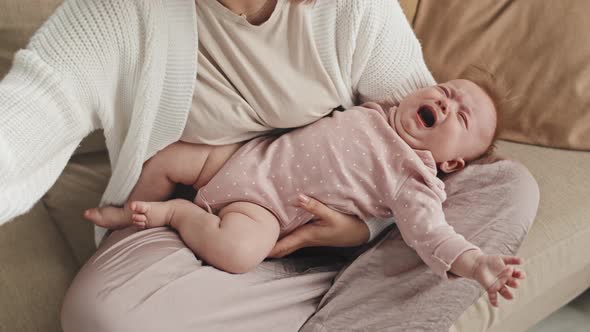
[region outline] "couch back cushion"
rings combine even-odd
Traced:
[[[503,78],[512,91],[514,98],[512,108],[504,110],[505,129],[500,137],[510,140],[553,147],[590,150],[590,40],[587,33],[590,29],[590,0],[551,1],[523,0],[518,1],[504,0],[480,0],[476,1],[454,0],[437,1],[433,0],[420,0],[414,22],[414,28],[423,46],[425,58],[436,79],[441,82],[457,77],[471,64],[483,64]]]
[[[399,0],[399,2],[407,18],[410,23],[413,22],[414,17],[416,13],[418,2],[418,0]],[[395,1],[397,0],[392,0]]]

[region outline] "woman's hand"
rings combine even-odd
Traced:
[[[367,242],[369,238],[369,229],[363,221],[354,216],[344,214],[330,208],[314,199],[300,194],[298,205],[306,210],[316,216],[312,221],[300,227],[277,242],[268,257],[275,258],[282,257],[302,248],[316,246],[347,247],[359,246]]]

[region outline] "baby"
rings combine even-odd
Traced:
[[[199,257],[216,267],[232,273],[245,273],[265,259],[278,239],[314,217],[299,206],[300,194],[308,195],[341,212],[363,218],[394,218],[404,240],[434,272],[446,279],[448,272],[477,280],[487,291],[493,305],[497,305],[497,293],[509,299],[513,296],[506,286],[516,288],[525,274],[513,266],[521,263],[518,257],[488,255],[456,233],[445,220],[441,204],[446,199],[443,182],[437,177],[437,171],[448,173],[460,170],[470,161],[476,159],[488,151],[495,137],[497,122],[495,101],[480,86],[468,80],[453,80],[446,83],[416,91],[405,98],[396,106],[386,103],[366,103],[332,115],[277,137],[258,137],[242,145],[209,146],[178,142],[164,149],[146,162],[137,184],[123,208],[110,206],[87,210],[84,216],[95,224],[109,228],[118,228],[134,224],[141,228],[169,226],[177,230],[184,241]],[[163,201],[169,197],[176,183],[190,185],[199,190],[194,202],[178,199]]]

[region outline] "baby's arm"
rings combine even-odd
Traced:
[[[445,279],[448,273],[476,280],[488,293],[492,305],[497,306],[497,293],[508,299],[512,299],[512,294],[506,287],[518,287],[517,279],[524,279],[524,273],[513,266],[521,263],[519,258],[510,256],[492,255],[486,255],[476,246],[454,231],[453,227],[447,223],[442,209],[442,202],[444,198],[444,191],[440,188],[427,185],[418,178],[410,177],[403,185],[394,201],[393,208],[397,225],[406,243],[415,249],[424,262],[435,272]]]

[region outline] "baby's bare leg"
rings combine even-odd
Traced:
[[[188,185],[194,185],[198,182],[209,179],[201,179],[205,169],[208,177],[211,172],[215,173],[240,145],[213,146],[180,142],[175,142],[157,153],[144,164],[138,182],[132,191],[126,204],[122,207],[109,206],[96,209],[89,209],[83,215],[97,225],[108,228],[120,228],[130,226],[132,213],[127,203],[135,200],[148,201],[160,201],[168,199],[172,193],[177,183]]]
[[[211,152],[218,147],[207,145],[177,142],[160,151],[146,162],[143,167],[141,174],[136,185],[129,196],[128,203],[135,200],[154,201],[162,201],[168,199],[171,195],[177,183],[188,185],[192,185],[197,182],[200,175]]]
[[[185,243],[192,250],[201,258],[213,266],[231,273],[244,273],[250,270],[264,260],[278,239],[280,229],[277,218],[266,209],[256,204],[245,202],[235,202],[223,208],[218,216],[209,213],[194,203],[184,200],[176,199],[164,202],[131,202],[131,209],[136,212],[133,216],[134,222],[140,226],[149,227],[155,227],[169,225],[177,230]]]

